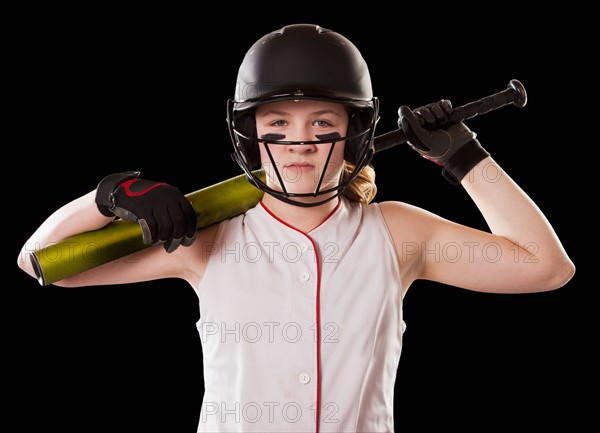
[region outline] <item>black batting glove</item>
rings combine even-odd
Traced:
[[[116,216],[129,221],[138,222],[142,229],[144,243],[156,245],[162,244],[167,252],[171,253],[181,245],[188,246],[192,244],[196,236],[196,230],[197,216],[191,204],[179,189],[168,184],[139,178],[140,172],[126,172],[108,175],[98,183],[96,194],[96,203],[100,212],[106,216]]]
[[[443,100],[413,110],[406,106],[400,106],[398,124],[403,130],[411,147],[425,158],[443,166],[442,173],[447,180],[453,185],[458,185],[465,175],[482,160],[489,155],[476,138],[476,134],[469,129],[463,122],[447,125],[452,108],[450,101]]]

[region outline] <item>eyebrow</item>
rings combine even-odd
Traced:
[[[288,112],[281,111],[277,110],[270,110],[266,112],[259,115],[262,117],[269,115],[287,116],[291,116],[292,115]],[[338,112],[333,110],[327,109],[326,110],[322,110],[310,113],[312,115],[320,116],[321,115],[328,114],[332,114],[339,117],[342,115]]]

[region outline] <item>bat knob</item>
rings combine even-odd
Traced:
[[[513,104],[520,108],[524,107],[527,102],[527,97],[525,89],[521,82],[515,79],[514,79],[509,82],[509,87],[515,91]]]

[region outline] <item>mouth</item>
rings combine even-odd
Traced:
[[[315,166],[316,165],[306,162],[292,162],[284,165],[285,168],[296,168],[300,169],[314,168]]]

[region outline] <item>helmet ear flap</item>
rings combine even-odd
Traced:
[[[345,146],[344,159],[353,164],[357,164],[366,145],[365,141],[369,134],[365,134],[353,139],[347,140]],[[360,110],[353,110],[350,115],[347,134],[345,135],[349,136],[366,131],[369,127],[370,124],[368,111]]]
[[[255,139],[257,138],[256,123],[253,110],[243,114],[236,118],[235,123],[235,128],[245,136],[250,138],[253,140],[246,139],[240,136],[237,137],[240,147],[241,153],[248,167],[252,169],[261,164],[260,156],[260,152],[258,147],[258,143]]]

